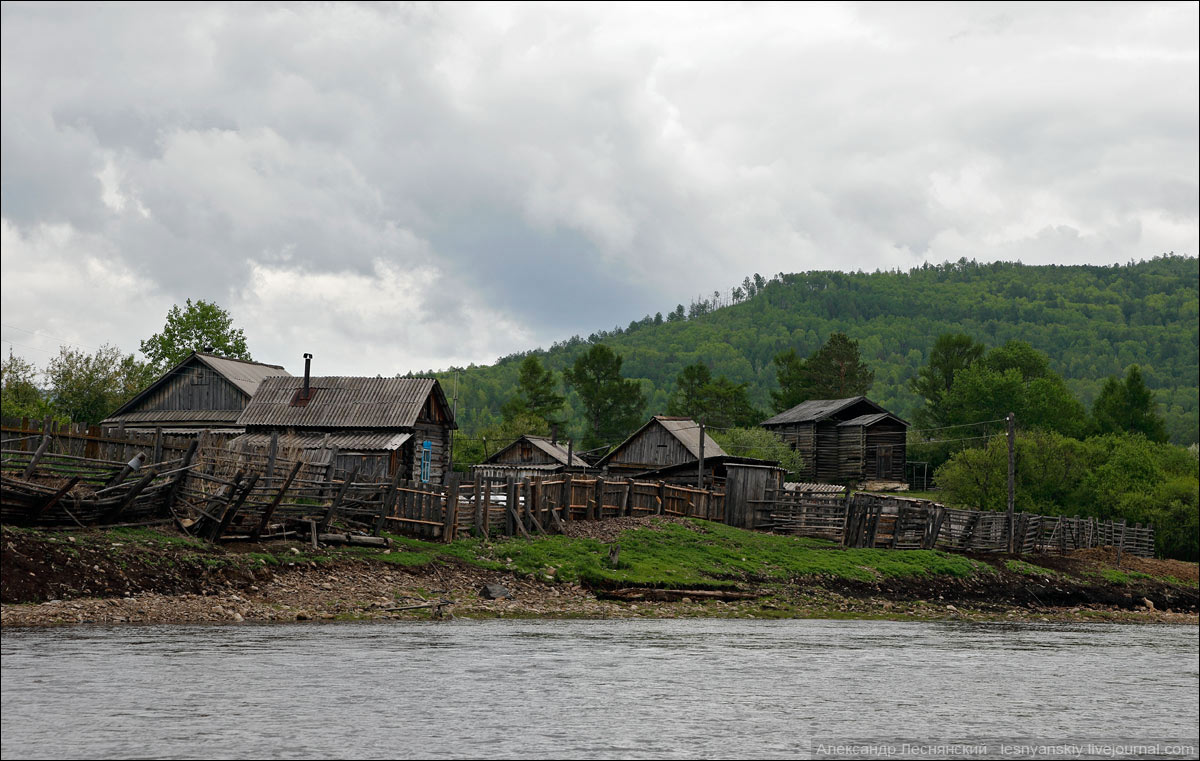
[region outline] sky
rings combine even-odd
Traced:
[[[892,269],[959,260],[1110,264],[1147,259],[1165,252],[1197,255],[1200,201],[1198,3],[732,4],[4,4],[0,7],[0,304],[3,348],[42,366],[64,345],[91,351],[106,343],[133,353],[185,299],[215,301],[244,329],[253,358],[301,372],[308,351],[317,375],[383,375],[467,365],[613,327],[734,286],[751,273]]]

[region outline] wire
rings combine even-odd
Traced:
[[[96,350],[100,350],[100,347],[78,344],[47,333],[43,331],[34,331],[7,323],[0,323],[0,326],[18,330],[27,333],[36,337],[46,337],[69,345]]]
[[[1001,419],[982,421],[970,423],[957,424],[944,426],[919,429],[910,428],[908,433],[920,433],[928,431],[944,430],[954,428],[966,427],[1001,422],[1006,422],[1006,417]]]
[[[940,443],[944,443],[983,439],[991,439],[1003,434],[996,433],[987,435],[968,437],[949,439],[927,440],[920,440],[911,443],[917,445]]]

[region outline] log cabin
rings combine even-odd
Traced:
[[[217,434],[231,435],[242,432],[236,421],[265,378],[290,375],[280,366],[226,357],[207,352],[193,351],[190,355],[173,367],[101,422],[103,435],[114,436],[130,432],[152,432],[159,428],[165,434],[176,436],[194,435],[207,430]]]
[[[774,432],[800,454],[803,462],[802,478],[820,483],[905,482],[907,422],[863,396],[842,399],[806,401],[761,423],[762,427]]]
[[[262,448],[275,435],[279,447],[310,451],[328,450],[334,453],[337,470],[348,471],[358,464],[361,478],[387,479],[399,472],[402,480],[444,484],[451,467],[451,431],[457,428],[453,414],[438,381],[430,378],[384,378],[325,376],[309,377],[311,355],[306,355],[305,377],[276,377],[265,379],[236,422],[246,433],[230,442],[229,447]]]

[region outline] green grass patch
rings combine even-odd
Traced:
[[[507,540],[491,546],[492,556],[519,573],[540,574],[553,567],[556,579],[608,585],[621,584],[673,587],[729,587],[742,580],[766,581],[820,575],[864,581],[925,575],[970,576],[986,567],[967,558],[934,551],[903,551],[868,549],[846,549],[822,540],[779,536],[743,530],[697,520],[694,525],[665,524],[657,529],[636,529],[624,532],[617,541],[620,547],[618,567],[609,566],[609,545],[593,540],[550,536],[529,540]]]
[[[1139,572],[1131,571],[1123,571],[1116,569],[1104,569],[1095,574],[1101,577],[1111,583],[1125,585],[1131,584],[1136,580],[1154,579],[1151,575]]]
[[[1011,572],[1028,576],[1056,578],[1062,575],[1059,572],[1019,560],[1010,559],[1005,561],[1005,568]]]

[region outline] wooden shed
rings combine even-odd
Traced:
[[[245,429],[245,435],[230,442],[231,448],[244,445],[261,446],[275,432],[282,446],[286,443],[308,450],[338,448],[338,468],[346,471],[358,463],[361,471],[379,478],[393,476],[399,469],[402,479],[443,484],[450,467],[450,430],[458,427],[438,381],[428,378],[306,377],[278,377],[265,380],[236,422]]]
[[[230,434],[242,432],[236,421],[265,378],[290,375],[280,366],[226,357],[204,352],[194,352],[101,422],[104,435],[114,435],[126,431],[151,431],[161,428],[165,434],[190,435],[206,430]]]
[[[701,440],[699,424],[690,418],[682,417],[654,416],[651,420],[598,461],[597,467],[617,476],[625,476],[696,461],[700,458]],[[705,434],[703,438],[703,451],[705,458],[714,457],[726,454],[712,438]]]
[[[905,471],[907,422],[863,396],[844,399],[828,400],[809,400],[765,421],[761,425],[779,435],[800,454],[803,462],[802,478],[822,483],[844,483],[870,481],[903,482]]]
[[[766,498],[768,491],[783,489],[785,471],[777,462],[722,454],[709,459],[706,446],[703,479],[704,487],[723,490],[725,494],[725,523],[736,527],[754,528],[756,509]],[[692,486],[697,485],[700,475],[698,460],[633,475],[637,479]]]
[[[572,471],[582,472],[589,468],[588,464],[565,445],[547,437],[524,435],[471,468],[472,474],[488,478],[506,478],[511,476],[519,479],[542,476],[564,472],[569,465]]]

